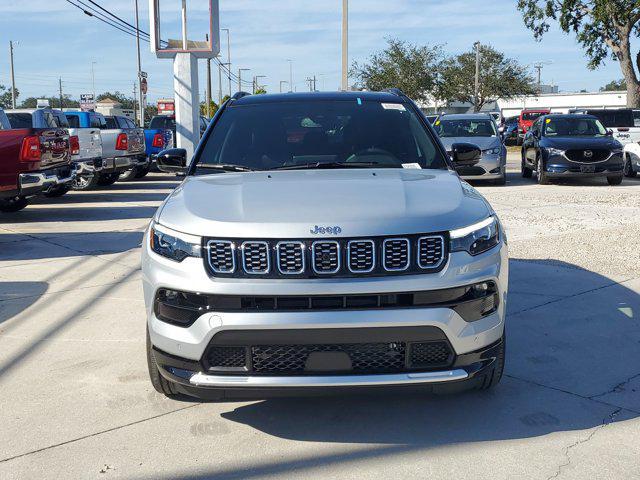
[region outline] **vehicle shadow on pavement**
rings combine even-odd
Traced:
[[[214,472],[200,476],[174,476],[170,478],[251,478],[299,469],[316,468],[323,464],[347,462],[373,456],[396,455],[415,448],[429,448],[460,443],[516,439],[543,436],[554,432],[583,430],[640,417],[640,390],[633,387],[632,382],[640,376],[640,297],[636,291],[601,275],[564,262],[513,259],[510,264],[511,274],[509,301],[507,367],[502,383],[494,391],[442,396],[426,394],[408,394],[402,390],[375,395],[334,396],[305,398],[272,399],[243,405],[221,414],[223,418],[280,438],[298,441],[367,444],[383,444],[380,448],[347,454],[343,457],[314,457],[304,461],[288,463],[267,463],[241,469]]]
[[[32,306],[46,293],[49,287],[48,282],[34,282],[0,281],[0,324],[8,320]],[[17,301],[9,301],[11,300],[19,300]]]

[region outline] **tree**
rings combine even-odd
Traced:
[[[443,57],[441,46],[419,46],[396,39],[387,39],[387,47],[383,51],[373,54],[365,64],[353,63],[350,73],[356,80],[356,87],[374,91],[378,91],[388,88],[399,88],[411,98],[417,101],[426,101],[437,84],[438,66]]]
[[[475,111],[479,111],[487,102],[500,98],[505,99],[510,99],[534,93],[533,80],[527,72],[526,68],[513,59],[506,58],[504,54],[489,46],[481,46],[481,53],[478,98],[475,98],[475,84],[476,56],[475,49],[453,57],[447,58],[440,67],[441,76],[434,96],[440,100],[465,102],[473,104]]]
[[[219,107],[217,103],[212,100],[210,102],[210,113],[213,118]],[[207,114],[207,108],[206,101],[200,103],[200,114],[206,116]]]
[[[12,101],[11,88],[0,84],[0,108],[7,109],[12,108]],[[16,89],[16,98],[18,97],[19,93],[18,89]]]
[[[533,31],[534,37],[539,41],[548,30],[551,22],[558,22],[561,29],[566,33],[574,32],[578,42],[585,50],[586,55],[589,59],[588,65],[589,69],[597,69],[608,58],[618,61],[627,87],[627,105],[631,107],[640,107],[640,83],[635,69],[640,66],[640,52],[635,54],[635,68],[631,49],[631,36],[637,37],[640,33],[640,2],[636,0],[518,0],[517,8],[522,12],[525,26]]]
[[[626,82],[624,79],[618,79],[620,80],[615,80],[611,81],[604,86],[600,88],[600,91],[618,91],[625,90],[627,89]]]
[[[264,87],[258,87],[255,92],[256,95],[265,94],[267,94],[266,88]]]
[[[98,102],[109,98],[116,101],[121,104],[123,109],[134,109],[134,102],[137,106],[137,99],[136,101],[131,97],[129,97],[125,94],[118,91],[112,92],[105,92],[96,96],[96,102]]]
[[[43,95],[36,97],[27,97],[21,104],[21,108],[36,108],[37,104],[37,101],[43,99],[48,100],[49,104],[52,108],[61,108],[60,101],[60,97],[55,97]],[[79,102],[70,98],[70,95],[63,95],[63,103],[62,107],[67,108],[79,108]]]

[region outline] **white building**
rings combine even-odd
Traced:
[[[549,109],[553,112],[566,113],[571,109],[582,108],[600,108],[604,109],[625,108],[627,100],[626,91],[613,91],[609,92],[554,93],[526,96],[510,100],[499,99],[484,105],[481,111],[501,111],[504,117],[518,116],[524,108],[537,109]],[[420,105],[425,113],[464,113],[471,112],[473,107],[470,103],[454,102],[442,107],[431,100]]]
[[[134,121],[135,121],[133,109],[123,109],[121,103],[115,100],[110,98],[106,98],[96,103],[95,111],[104,115],[107,116],[115,115],[127,117]]]

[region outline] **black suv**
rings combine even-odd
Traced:
[[[553,178],[576,177],[606,177],[609,185],[619,185],[623,178],[623,146],[611,136],[611,132],[607,130],[595,116],[580,114],[549,114],[538,118],[527,133],[523,141],[521,156],[521,172],[523,177],[530,178],[535,170],[539,184],[548,184]]]

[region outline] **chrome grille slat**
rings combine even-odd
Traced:
[[[244,271],[249,274],[260,275],[268,274],[270,271],[270,255],[268,243],[263,241],[246,241],[241,245],[243,267]]]
[[[235,257],[235,245],[232,241],[218,240],[212,240],[207,243],[207,259],[212,270],[216,273],[230,274],[235,272],[236,268]]]
[[[425,269],[430,269],[437,268],[444,260],[444,237],[440,235],[436,236],[425,236],[418,239],[417,263],[420,268]]]
[[[375,266],[375,242],[372,240],[353,240],[348,242],[347,247],[347,261],[349,270],[353,273],[368,273],[374,270]]]
[[[336,241],[313,241],[311,249],[313,271],[318,274],[330,274],[337,273],[340,268],[340,244]]]
[[[390,239],[385,239],[383,243],[383,266],[386,271],[403,271],[409,268],[410,262],[410,241],[406,238],[392,238]]]
[[[300,274],[305,272],[305,246],[303,242],[294,242],[284,241],[278,243],[276,246],[276,251],[278,270],[285,275]]]

